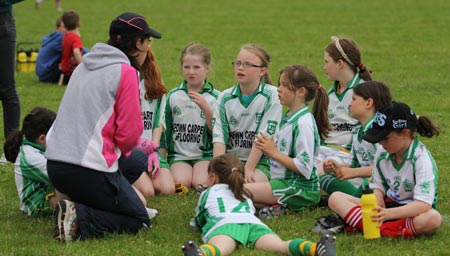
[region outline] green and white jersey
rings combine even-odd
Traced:
[[[346,162],[352,168],[373,166],[376,152],[380,149],[383,150],[383,148],[377,143],[373,144],[368,142],[363,139],[364,134],[371,128],[374,118],[373,116],[364,126],[357,126],[353,132],[352,147],[349,157]],[[348,180],[357,187],[359,187],[365,179],[361,177],[358,177]]]
[[[173,89],[168,93],[165,111],[166,126],[165,137],[165,144],[167,148],[169,162],[176,160],[194,160],[206,157],[212,157],[212,134],[207,126],[204,113],[197,104],[192,101],[188,95],[188,91],[185,80],[181,85]],[[201,93],[209,104],[213,109],[220,92],[215,90],[212,83],[205,81]]]
[[[320,144],[320,139],[314,117],[310,112],[307,105],[289,115],[285,114],[281,120],[279,132],[275,136],[275,143],[278,150],[283,153],[294,159],[294,162],[301,175],[287,168],[273,159],[270,159],[271,179],[288,179],[295,180],[295,184],[305,190],[319,190],[319,183],[317,173],[317,168],[315,162]]]
[[[46,149],[40,145],[24,139],[23,144],[20,148],[20,151],[16,160],[14,172],[15,172],[15,181],[20,201],[20,209],[30,216],[51,216],[52,210],[49,203],[46,199],[47,195],[54,193],[54,188],[49,179],[47,172],[47,161],[44,155]]]
[[[164,95],[157,99],[145,99],[145,95],[146,91],[143,79],[140,84],[140,93],[141,111],[144,128],[143,132],[142,137],[146,139],[152,140],[152,135],[153,129],[163,125],[163,130],[165,130],[165,114],[166,96]]]
[[[346,89],[340,95],[337,91],[337,80],[333,86],[328,92],[329,101],[328,110],[328,117],[331,124],[332,129],[329,134],[328,138],[325,140],[325,144],[337,145],[345,148],[349,150],[351,149],[351,143],[352,132],[359,122],[355,119],[350,116],[349,105],[352,99],[353,92],[353,88],[360,83],[364,82],[360,77],[357,73],[348,84]]]
[[[203,241],[206,243],[207,236],[213,231],[224,224],[237,223],[249,223],[262,225],[267,227],[260,219],[255,216],[255,208],[251,199],[247,198],[242,202],[235,198],[233,193],[227,184],[216,184],[202,192],[199,198],[194,217],[195,226],[201,229]]]
[[[275,87],[269,84],[262,82],[258,87],[253,95],[245,101],[241,93],[239,84],[222,92],[214,109],[213,130],[213,142],[219,142],[225,144],[228,152],[236,154],[242,161],[246,161],[249,155],[256,135],[262,132],[270,136],[276,134],[281,117],[282,107],[279,100],[277,91]],[[263,155],[258,163],[268,163],[268,159]]]
[[[419,200],[428,204],[436,209],[438,196],[438,173],[435,161],[425,146],[416,137],[411,144],[405,155],[402,163],[398,164],[395,163],[395,156],[382,150],[377,151],[370,187],[379,189],[384,193],[386,197],[390,198],[395,202],[401,204],[407,204],[415,200]]]

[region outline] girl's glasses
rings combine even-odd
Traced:
[[[250,63],[246,62],[236,61],[237,62],[232,62],[232,64],[235,68],[239,68],[242,64],[243,68],[259,67],[264,67],[261,65],[257,65]]]

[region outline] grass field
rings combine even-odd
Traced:
[[[420,115],[429,115],[443,130],[438,138],[421,139],[427,145],[437,162],[439,170],[439,210],[444,217],[442,228],[435,236],[408,240],[381,239],[373,241],[364,240],[362,235],[337,235],[337,250],[339,255],[450,255],[450,199],[450,161],[449,157],[450,93],[448,82],[450,78],[450,2],[446,0],[410,0],[344,1],[324,0],[318,1],[222,0],[210,1],[192,0],[188,1],[176,0],[159,1],[155,0],[112,1],[62,0],[64,9],[75,9],[80,13],[82,26],[81,31],[84,45],[90,49],[95,42],[105,42],[108,37],[109,22],[116,16],[125,11],[137,12],[147,17],[151,26],[163,34],[163,39],[154,41],[153,45],[167,88],[178,86],[182,79],[178,63],[181,49],[190,42],[199,42],[208,46],[213,54],[213,70],[208,77],[220,91],[235,84],[231,63],[242,44],[252,42],[266,49],[271,56],[270,76],[275,82],[278,77],[278,70],[285,65],[296,63],[307,65],[314,70],[322,84],[328,88],[332,85],[323,72],[323,50],[333,35],[352,37],[359,45],[363,54],[363,60],[367,67],[373,70],[373,78],[388,83],[396,100],[406,102]],[[193,214],[198,194],[191,192],[185,196],[156,197],[149,199],[149,205],[158,209],[161,213],[153,223],[153,229],[135,235],[116,235],[108,238],[69,244],[60,244],[51,238],[53,226],[51,219],[32,219],[19,212],[12,165],[0,165],[0,255],[181,255],[180,246],[186,239],[193,239],[200,243],[200,234],[189,229],[188,222]],[[60,13],[56,12],[53,1],[46,0],[40,9],[36,11],[33,0],[18,3],[14,9],[16,21],[18,42],[38,42],[53,30],[55,21]],[[65,88],[38,82],[33,73],[16,73],[16,81],[21,100],[23,116],[35,106],[44,106],[56,111]],[[314,209],[266,221],[283,239],[304,237],[316,240],[319,236],[309,231],[318,217],[330,213],[329,209]],[[242,248],[236,251],[234,255],[273,255]]]

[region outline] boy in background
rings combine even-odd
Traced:
[[[62,48],[62,40],[64,36],[64,33],[66,30],[62,21],[62,17],[59,17],[56,22],[56,27],[54,31],[49,35],[43,37],[41,49],[39,52],[38,57],[36,63],[36,74],[41,82],[57,83],[61,73],[59,65],[61,60]]]
[[[62,20],[67,31],[64,35],[62,42],[62,54],[61,65],[60,63],[62,73],[59,81],[59,85],[67,85],[68,82],[72,73],[76,67],[82,60],[82,53],[83,47],[79,31],[80,25],[80,18],[78,13],[74,10],[70,10],[63,13]]]

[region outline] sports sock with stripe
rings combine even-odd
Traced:
[[[326,193],[330,195],[334,192],[339,191],[344,193],[347,194],[355,196],[360,196],[360,193],[358,189],[353,184],[346,180],[342,180],[342,181],[334,175],[330,174],[324,174],[319,177],[319,180],[320,186]]]
[[[289,250],[292,256],[311,256],[315,255],[316,251],[316,246],[317,244],[305,239],[298,238],[292,240],[289,245]]]
[[[344,218],[344,221],[350,226],[360,231],[363,231],[363,226],[362,217],[361,206],[354,206],[346,215]]]
[[[385,222],[381,225],[380,230],[381,236],[386,237],[386,236],[395,237],[411,238],[415,236],[416,234],[415,228],[413,220],[415,218],[404,218],[394,221],[389,221]]]
[[[221,256],[220,250],[217,246],[210,244],[202,244],[200,247],[201,252],[202,250],[203,255],[208,256]]]

